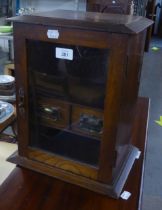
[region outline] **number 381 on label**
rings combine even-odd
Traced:
[[[56,47],[56,58],[64,59],[69,60],[73,60],[73,49],[61,48]]]

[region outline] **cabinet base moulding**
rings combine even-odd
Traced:
[[[69,183],[74,184],[102,194],[107,195],[114,198],[119,198],[124,185],[135,160],[138,155],[139,151],[136,147],[132,146],[130,146],[128,155],[127,156],[126,160],[122,166],[120,167],[120,171],[113,181],[112,184],[105,184],[85,177],[76,175],[73,173],[63,170],[59,168],[50,166],[51,165],[46,165],[40,162],[23,157],[18,155],[18,152],[15,153],[7,159],[9,160],[7,161],[17,164],[21,166],[47,175],[61,180],[63,181],[67,181]]]

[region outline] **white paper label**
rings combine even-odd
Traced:
[[[127,191],[124,191],[121,195],[120,197],[125,200],[128,200],[131,195],[131,193]]]
[[[47,33],[47,37],[50,39],[58,39],[59,37],[59,31],[57,30],[48,30]]]
[[[60,48],[56,47],[56,58],[64,59],[69,60],[73,60],[73,50],[72,49]]]

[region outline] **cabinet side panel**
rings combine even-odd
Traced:
[[[123,160],[127,155],[129,151],[129,147],[132,143],[131,135],[133,127],[133,122],[135,118],[137,100],[138,96],[138,92],[139,88],[141,71],[142,65],[144,48],[145,38],[145,31],[137,35],[131,36],[129,39],[129,45],[127,55],[127,61],[126,74],[123,87],[123,94],[122,92],[123,97],[121,107],[120,118],[119,127],[118,125],[117,141],[116,148],[118,155],[117,161],[116,163],[116,167],[113,174],[117,173],[117,172],[121,165]]]
[[[122,89],[124,81],[125,73],[126,62],[127,40],[127,35],[121,35],[113,34],[111,44],[112,44],[111,49],[109,71],[106,94],[107,93],[105,100],[104,121],[104,131],[100,154],[100,166],[98,179],[102,182],[109,183],[112,181],[112,172],[116,158],[116,153],[115,149],[117,134],[118,125],[120,116],[120,110],[122,99]]]

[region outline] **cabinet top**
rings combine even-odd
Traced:
[[[117,33],[132,34],[136,34],[142,31],[154,23],[150,20],[146,18],[139,16],[126,15],[116,14],[98,13],[94,12],[72,11],[68,10],[53,10],[55,11],[35,13],[32,15],[26,15],[9,18],[10,21],[31,24],[38,24],[52,26],[66,27],[71,28],[75,28],[89,30],[103,31]]]

